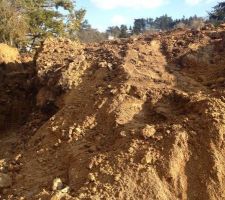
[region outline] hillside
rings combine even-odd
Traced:
[[[207,25],[200,30],[177,29],[172,31],[98,43],[86,46],[63,38],[46,40],[38,51],[33,61],[22,57],[20,61],[4,62],[0,65],[0,92],[1,96],[0,113],[0,199],[14,200],[25,199],[57,200],[62,199],[118,199],[191,200],[202,199],[206,200],[225,199],[225,145],[224,141],[225,123],[225,24],[217,28]]]

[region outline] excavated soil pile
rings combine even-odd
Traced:
[[[37,75],[39,82],[39,91],[37,97],[37,106],[41,108],[43,111],[51,114],[57,111],[59,107],[63,105],[62,99],[65,92],[77,86],[81,81],[80,77],[83,73],[86,68],[86,63],[83,48],[81,44],[77,42],[71,42],[70,40],[61,38],[57,39],[49,38],[43,42],[42,47],[38,51],[36,55],[36,65]]]
[[[206,26],[201,31],[180,29],[164,33],[143,36],[128,39],[111,41],[84,47],[66,40],[49,40],[45,42],[36,57],[37,72],[41,87],[37,96],[38,106],[48,105],[49,100],[57,107],[49,119],[25,140],[19,142],[21,137],[17,137],[17,143],[4,136],[0,141],[0,187],[2,199],[39,199],[43,200],[72,199],[141,199],[168,200],[225,199],[225,145],[224,141],[225,127],[225,30],[222,26],[217,28]],[[29,134],[28,130],[25,134],[22,128],[15,131],[19,135]],[[5,180],[5,186],[1,186],[1,178]]]

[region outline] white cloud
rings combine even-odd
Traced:
[[[159,7],[168,2],[168,0],[91,0],[91,2],[95,4],[98,7],[103,9],[107,9],[124,8],[138,8],[136,9],[145,8],[154,8]]]
[[[201,2],[203,1],[201,0],[185,0],[188,5],[196,5],[200,3]]]
[[[113,16],[113,17],[111,21],[114,26],[119,25],[126,24],[127,21],[125,17],[120,15],[117,15]]]
[[[215,2],[216,3],[222,1],[220,0],[185,0],[185,1],[187,4],[192,6],[197,5],[200,3],[211,3]]]

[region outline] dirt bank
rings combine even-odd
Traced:
[[[116,199],[152,199],[161,200],[188,199],[192,200],[201,199],[208,200],[225,199],[225,147],[224,143],[225,123],[225,29],[206,26],[200,31],[179,29],[169,32],[107,42],[85,46],[62,39],[52,39],[45,42],[36,57],[36,69],[39,86],[35,100],[35,111],[28,118],[26,123],[10,134],[0,134],[0,172],[6,174],[12,178],[12,182],[9,187],[0,188],[2,198],[9,199]]]

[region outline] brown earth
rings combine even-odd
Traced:
[[[63,39],[50,39],[44,42],[35,59],[35,63],[26,68],[26,64],[22,64],[23,70],[30,70],[35,68],[36,73],[27,73],[33,78],[26,78],[18,79],[20,73],[12,80],[24,81],[34,79],[33,88],[25,90],[26,84],[22,88],[23,94],[27,97],[18,101],[32,106],[30,112],[26,112],[26,120],[22,125],[17,123],[17,128],[10,126],[5,127],[0,136],[0,172],[8,175],[13,179],[10,187],[0,188],[2,199],[52,200],[63,199],[124,199],[143,200],[147,199],[162,200],[208,200],[225,199],[225,145],[224,141],[225,123],[225,31],[223,27],[214,28],[206,25],[201,31],[179,29],[169,32],[107,42],[85,46]],[[8,105],[11,109],[7,109],[3,115],[4,119],[3,126],[9,120],[15,122],[13,117],[6,117],[18,109],[27,110],[24,106],[18,104],[17,109],[6,103],[0,105],[0,110]],[[19,91],[13,82],[12,95],[5,98],[11,100]],[[0,85],[0,92],[4,91],[5,85]],[[5,79],[8,86],[11,80]],[[5,65],[6,71],[9,66]]]
[[[9,47],[8,45],[1,43],[0,44],[0,64],[5,63],[7,64],[10,63],[20,62],[20,56],[18,50],[15,48]]]

